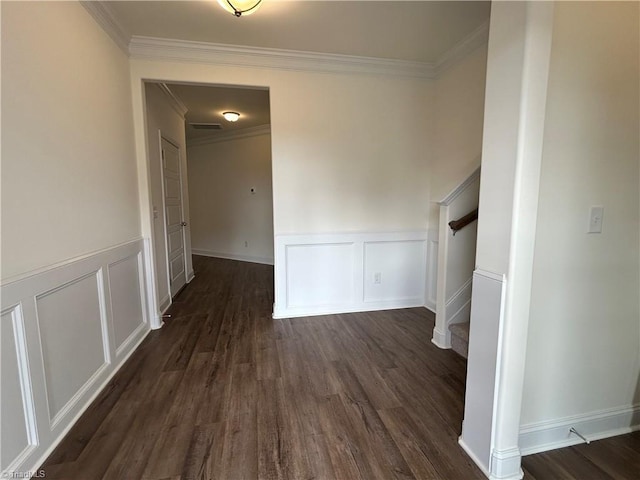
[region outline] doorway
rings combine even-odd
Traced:
[[[161,136],[162,181],[164,218],[168,275],[170,294],[173,299],[186,284],[184,228],[188,225],[184,218],[184,213],[182,197],[182,175],[180,163],[180,150],[178,146]]]
[[[182,287],[194,278],[192,254],[225,259],[274,265],[273,200],[269,89],[261,87],[149,82],[145,84],[151,201],[153,212],[151,229],[153,240],[158,312],[162,316]],[[228,112],[236,112],[235,118],[223,115]]]

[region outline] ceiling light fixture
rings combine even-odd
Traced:
[[[227,111],[222,114],[225,119],[230,122],[235,122],[239,119],[240,115],[239,113],[235,112]]]
[[[227,11],[238,17],[249,15],[257,11],[262,1],[263,0],[218,0],[218,3]]]

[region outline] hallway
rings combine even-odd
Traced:
[[[284,479],[485,479],[456,443],[463,412],[465,361],[455,353],[437,349],[430,341],[434,318],[424,308],[283,320],[271,320],[273,273],[271,266],[194,256],[196,278],[181,293],[169,312],[172,316],[161,330],[152,332],[46,461],[43,468],[48,479],[90,480],[95,479],[219,479],[223,480]],[[574,478],[567,472],[576,472],[576,478],[625,478],[637,465],[639,435],[635,434],[597,443],[525,458],[528,479]]]
[[[272,266],[194,256],[196,279],[180,294],[169,312],[172,316],[161,330],[152,332],[45,463],[46,478],[69,479],[176,479],[329,478],[345,479],[428,478],[485,478],[456,444],[462,416],[465,362],[453,352],[439,350],[430,343],[433,318],[425,309],[416,309],[272,321]]]

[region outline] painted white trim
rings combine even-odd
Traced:
[[[190,270],[187,274],[187,283],[189,283],[195,278],[195,274],[193,270]],[[192,256],[193,254],[193,249],[192,251]]]
[[[502,451],[493,450],[491,457],[491,467],[490,480],[519,480],[524,477],[524,473],[521,468],[521,454],[519,448],[515,447]]]
[[[437,322],[434,328],[432,342],[441,349],[451,349],[451,332],[449,327],[456,323],[464,323],[469,322],[471,308],[472,278],[469,278],[445,303],[443,321]]]
[[[470,305],[472,289],[472,278],[469,278],[446,302],[445,308],[447,321],[448,326],[454,323],[460,323],[460,321],[453,321],[465,308]]]
[[[273,318],[277,319],[305,317],[335,314],[365,312],[420,307],[424,306],[422,297],[385,301],[366,302],[366,305],[358,305],[348,304],[325,306],[327,305],[303,307],[289,307],[285,309],[280,309],[274,304]]]
[[[144,275],[146,290],[146,298],[150,328],[153,330],[159,329],[163,326],[162,315],[160,308],[160,305],[157,300],[157,292],[154,255],[152,247],[152,239],[148,237],[144,239],[144,249],[143,253],[144,261]]]
[[[495,273],[490,271],[478,268],[474,269],[474,274],[484,277],[488,279],[494,280],[502,283],[503,282],[505,281],[505,276],[502,274]]]
[[[275,235],[275,295],[274,318],[282,318],[402,308],[424,307],[425,303],[427,248],[427,231],[411,231],[409,232],[361,232]],[[348,298],[340,297],[322,299],[322,303],[318,303],[318,299],[303,293],[303,298],[292,299],[290,286],[300,281],[290,279],[290,268],[295,269],[297,264],[292,262],[289,255],[291,248],[310,247],[309,252],[315,247],[336,247],[340,245],[349,249],[349,261],[346,265],[343,259],[339,265],[349,280],[350,290]],[[419,293],[402,286],[399,290],[391,284],[376,293],[367,293],[367,282],[366,273],[369,265],[374,265],[377,257],[366,258],[367,245],[384,244],[397,244],[397,249],[402,249],[405,244],[415,242],[421,244],[421,253],[412,260],[412,265],[420,265],[419,271],[414,272],[415,278],[411,285],[420,285]],[[335,271],[332,267],[325,265],[322,281],[331,283],[329,271]],[[303,274],[303,282],[309,281],[314,285],[316,272],[307,272]],[[386,297],[385,291],[393,293]],[[300,283],[294,285],[301,287]]]
[[[113,369],[104,380],[86,400],[85,405],[69,420],[68,425],[59,432],[51,444],[37,460],[32,462],[30,467],[21,466],[12,468],[13,471],[36,471],[41,466],[80,418],[121,368],[144,340],[151,330],[145,330],[131,347],[131,350],[124,355],[114,365]]]
[[[456,45],[442,55],[434,64],[434,69],[435,77],[439,77],[449,68],[462,60],[481,46],[486,46],[488,42],[489,32],[489,20],[480,26]]]
[[[582,439],[569,433],[569,428],[574,427],[582,434],[592,441],[640,430],[640,404],[631,406],[609,409],[542,422],[524,425],[520,427],[519,444],[523,456],[583,443]]]
[[[77,262],[80,262],[94,256],[101,255],[113,250],[118,249],[135,244],[143,239],[142,236],[134,239],[126,241],[122,243],[84,254],[53,264],[17,275],[4,279],[0,283],[0,287],[4,288],[14,283],[39,275],[43,274],[55,269],[68,266]]]
[[[436,203],[441,206],[448,206],[457,198],[475,181],[480,177],[480,167],[477,167],[464,181],[457,186],[440,201]]]
[[[184,152],[180,143],[164,133],[162,129],[158,129],[160,159],[160,174],[162,198],[161,197],[162,211],[162,217],[165,247],[165,254],[167,278],[167,285],[170,297],[176,295],[187,283],[188,256],[192,253],[187,250],[187,229],[191,229],[185,215],[185,203],[189,202],[185,192],[184,183],[186,175],[184,171],[183,160],[187,153],[185,146]],[[172,292],[170,257],[169,249],[170,245],[167,227],[167,219],[165,169],[163,140],[164,141],[175,147],[178,153],[178,177],[180,188],[180,213],[182,221],[187,223],[181,230],[183,247],[182,246],[183,253],[185,284],[179,288],[176,292]]]
[[[24,411],[24,416],[27,438],[27,445],[22,451],[7,468],[8,471],[16,471],[15,466],[20,465],[29,456],[39,443],[39,438],[37,425],[36,412],[29,360],[27,348],[26,333],[22,305],[18,304],[6,309],[0,313],[0,315],[11,314],[11,320],[13,325],[14,339],[17,357],[18,374]]]
[[[530,309],[541,167],[547,94],[554,21],[554,2],[527,2],[523,4],[511,3],[492,6],[492,48],[501,48],[500,38],[513,39],[512,50],[518,52],[512,65],[521,70],[521,78],[510,79],[510,84],[493,83],[493,88],[519,88],[519,94],[504,103],[490,103],[485,112],[498,109],[512,113],[501,118],[489,115],[498,122],[516,122],[518,132],[515,150],[495,151],[493,169],[509,170],[509,165],[515,166],[512,179],[498,184],[506,187],[513,184],[513,204],[506,230],[509,240],[507,282],[503,283],[502,304],[496,350],[495,387],[493,398],[493,418],[491,436],[491,452],[509,452],[520,448],[519,438]],[[520,461],[503,460],[500,472],[502,477],[516,478],[521,472]],[[496,81],[498,72],[510,71],[506,65],[500,65],[497,58],[506,58],[495,52],[488,65]],[[499,143],[507,132],[495,131],[493,136],[485,131],[484,144]],[[474,378],[475,383],[482,378]]]
[[[172,299],[170,293],[168,295],[163,298],[159,305],[160,317],[161,318],[164,313],[168,310],[172,303]]]
[[[350,55],[308,52],[303,51],[198,42],[132,35],[118,18],[108,2],[99,0],[80,0],[82,5],[101,27],[125,53],[134,58],[145,58],[184,61],[189,62],[222,64],[238,66],[247,66],[306,71],[317,71],[331,73],[353,73],[387,75],[433,79],[438,77],[480,47],[488,44],[489,21],[484,23],[443,54],[435,62],[422,62]]]
[[[118,359],[124,354],[131,351],[132,345],[139,341],[140,336],[143,335],[143,331],[148,328],[148,324],[144,322],[139,324],[127,338],[122,343],[115,351],[115,358]]]
[[[94,386],[110,367],[109,363],[104,362],[89,378],[71,398],[67,402],[53,417],[49,419],[50,423],[50,429],[53,431],[65,418],[71,412],[79,405],[83,398]],[[88,407],[86,406],[80,409],[84,410]]]
[[[41,269],[36,273],[31,272],[3,286],[0,309],[3,314],[11,311],[14,324],[14,340],[19,357],[17,366],[23,398],[22,407],[27,428],[28,446],[13,458],[7,459],[8,464],[0,475],[5,477],[8,471],[31,471],[39,467],[126,360],[150,331],[149,325],[145,320],[151,317],[146,310],[150,307],[142,269],[138,268],[136,281],[140,282],[139,296],[134,301],[141,306],[140,324],[118,349],[111,340],[112,334],[113,312],[108,301],[110,292],[108,267],[128,259],[137,258],[139,268],[147,239],[141,239],[106,249],[92,255],[87,255]],[[47,385],[55,382],[57,377],[47,377],[43,354],[43,333],[39,325],[37,300],[45,297],[88,278],[93,279],[99,304],[101,341],[104,349],[101,363],[93,372],[82,378],[82,385],[69,392],[70,397],[53,416],[50,412]]]
[[[80,3],[99,25],[111,38],[124,53],[128,54],[128,48],[131,37],[129,33],[118,19],[109,5],[108,2],[95,0],[80,0]]]
[[[189,109],[186,106],[182,101],[170,88],[166,83],[158,83],[156,84],[165,95],[169,104],[174,111],[180,116],[184,118]]]
[[[204,249],[192,249],[192,255],[199,255],[209,257],[234,260],[245,262],[263,264],[270,265],[274,265],[274,259],[269,257],[261,257],[245,255],[228,254],[219,252],[216,252]]]
[[[435,229],[428,230],[427,241],[427,266],[426,277],[425,300],[425,307],[435,313],[437,309],[437,292],[438,268],[439,231]]]
[[[215,134],[193,139],[188,141],[187,146],[189,148],[204,145],[241,139],[270,134],[271,130],[270,124],[266,124],[242,129],[227,131],[223,131]]]
[[[441,349],[451,349],[451,344],[450,337],[451,335],[449,331],[445,332],[440,331],[437,327],[434,327],[431,342]]]
[[[309,52],[293,50],[255,47],[168,39],[133,35],[129,44],[129,53],[132,58],[235,66],[242,67],[253,67],[300,71],[311,71],[329,73],[367,74],[425,78],[434,78],[434,66],[428,63],[347,55]]]

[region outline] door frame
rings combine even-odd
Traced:
[[[163,225],[162,229],[165,241],[164,256],[167,272],[167,286],[170,298],[169,305],[173,303],[173,296],[171,293],[171,277],[169,261],[169,246],[167,233],[166,214],[165,182],[164,171],[163,140],[167,141],[177,149],[179,159],[178,163],[180,194],[180,209],[181,221],[185,222],[184,207],[183,171],[181,163],[182,159],[182,152],[178,142],[173,139],[169,136],[164,134],[161,129],[158,129],[158,137],[160,156],[160,168],[162,199],[162,217]],[[186,242],[185,228],[183,227],[181,231],[182,236],[185,286],[188,282]]]

